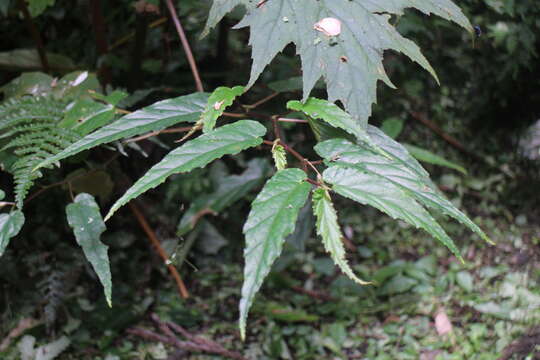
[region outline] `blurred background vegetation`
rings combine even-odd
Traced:
[[[414,64],[395,53],[386,53],[386,68],[398,91],[381,86],[371,122],[403,142],[425,149],[459,165],[458,169],[424,164],[445,194],[469,214],[498,244],[490,248],[456,224],[441,219],[468,261],[464,267],[425,234],[340,198],[341,217],[348,243],[350,262],[363,277],[377,280],[378,287],[359,287],[342,276],[324,254],[323,245],[313,239],[310,211],[305,211],[279,262],[255,302],[251,327],[246,344],[240,342],[236,326],[241,277],[243,241],[241,227],[254,193],[215,216],[204,216],[193,231],[179,237],[175,233],[184,211],[200,195],[213,193],[222,181],[251,170],[266,174],[270,165],[256,159],[264,154],[257,150],[213,163],[211,167],[175,177],[142,197],[139,205],[157,237],[173,258],[190,292],[190,299],[181,300],[166,268],[151,247],[133,214],[124,208],[108,224],[103,240],[110,246],[114,307],[109,310],[103,297],[101,286],[82,256],[65,219],[64,208],[72,190],[94,193],[104,208],[165,153],[167,145],[179,137],[169,134],[137,143],[118,157],[114,149],[101,149],[66,162],[59,171],[48,171],[31,192],[41,192],[25,206],[27,224],[0,260],[0,358],[21,359],[30,338],[10,337],[24,319],[37,319],[25,333],[41,344],[63,349],[58,359],[217,359],[221,356],[186,352],[126,333],[127,328],[149,326],[151,311],[250,359],[540,359],[540,287],[539,145],[534,145],[534,126],[540,118],[540,2],[512,0],[465,0],[458,2],[478,31],[474,38],[448,22],[412,12],[396,20],[401,33],[417,42],[440,76],[440,87]],[[32,25],[38,30],[48,54],[50,76],[59,77],[81,69],[96,72],[102,86],[95,80],[86,88],[98,91],[120,89],[131,94],[119,105],[129,111],[166,98],[195,92],[189,66],[165,7],[158,1],[127,1],[67,0],[43,1],[44,11],[29,24],[22,17],[16,0],[1,0],[0,7],[0,90],[3,100],[43,91],[48,79],[35,72],[44,70],[36,53]],[[208,37],[200,38],[211,2],[184,0],[175,2],[199,66],[206,90],[248,83],[250,56],[246,30],[230,30],[242,13],[227,17]],[[270,114],[283,113],[286,100],[299,98],[300,63],[292,46],[279,55],[252,90],[235,105],[250,104],[276,91],[280,94],[256,110]],[[314,139],[306,128],[292,123],[286,129],[288,141],[309,156]],[[454,327],[444,335],[434,326],[435,318],[444,314]],[[0,181],[5,192],[13,187],[12,177],[3,171]],[[10,160],[2,156],[3,170]]]

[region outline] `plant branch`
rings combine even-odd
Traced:
[[[240,353],[228,350],[221,345],[211,340],[205,339],[191,334],[186,330],[180,326],[172,322],[164,322],[155,314],[151,314],[151,318],[156,328],[163,334],[159,334],[149,330],[138,328],[129,329],[127,332],[145,339],[164,343],[189,352],[200,352],[219,355],[229,358],[239,360],[246,360]],[[190,341],[183,341],[179,340],[171,329],[171,328],[179,334],[180,334]]]
[[[247,110],[253,109],[271,100],[280,94],[279,92],[275,92],[258,101],[253,104],[249,105],[243,105],[241,106]]]
[[[280,122],[298,123],[308,123],[308,120],[300,119],[285,118],[279,117],[278,120]]]
[[[129,204],[130,209],[136,218],[139,224],[156,250],[163,261],[166,265],[171,275],[174,279],[176,283],[178,291],[181,297],[185,299],[189,298],[189,294],[185,285],[177,270],[170,260],[167,254],[161,245],[154,232],[151,228],[146,219],[142,213],[132,200]]]
[[[174,128],[156,131],[151,132],[147,134],[125,140],[123,143],[125,144],[133,142],[136,142],[165,133],[175,133],[186,132],[190,131],[193,127],[181,127],[179,128]]]
[[[135,31],[132,31],[126,35],[116,41],[112,44],[110,45],[109,50],[111,51],[125,44],[130,41],[134,36],[135,38]],[[167,19],[166,17],[162,17],[150,23],[147,27],[148,29],[152,29],[162,25],[166,23]]]
[[[103,170],[105,168],[114,160],[120,155],[115,154],[101,166],[97,168],[92,169],[86,173],[83,173],[67,179],[54,183],[44,186],[40,189],[30,195],[25,199],[24,204],[25,205],[33,199],[39,196],[43,193],[52,188],[66,184],[71,182],[79,178],[87,176],[97,171]]]
[[[191,69],[194,78],[197,91],[201,92],[205,91],[198,71],[197,65],[194,58],[188,41],[180,21],[177,15],[176,10],[171,0],[166,0],[166,2],[169,12],[174,23],[179,36]]]
[[[26,4],[24,0],[19,0],[19,6],[24,18],[26,25],[32,36],[36,46],[40,59],[43,70],[45,73],[49,73],[50,69],[47,56],[42,38],[38,30],[36,25],[32,19],[31,15]]]
[[[303,171],[307,172],[308,167],[312,168],[318,175],[320,175],[319,171],[313,166],[322,162],[320,161],[315,161],[313,162],[304,157],[290,146],[279,139],[279,144],[289,153],[301,162]],[[267,140],[263,140],[263,143],[267,145],[274,146],[274,142]],[[309,182],[315,185],[319,185],[319,183],[308,178],[308,182]]]

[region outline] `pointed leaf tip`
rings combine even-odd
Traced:
[[[314,190],[312,198],[313,208],[313,212],[317,219],[316,224],[317,233],[322,237],[324,246],[327,252],[329,252],[334,262],[341,270],[345,274],[352,280],[361,285],[368,285],[373,284],[357,277],[349,265],[345,257],[346,253],[343,241],[343,237],[337,219],[337,213],[334,208],[330,195],[327,189],[321,188]]]
[[[131,200],[162,183],[170,176],[177,173],[187,172],[199,167],[203,167],[212,161],[228,154],[235,154],[250,147],[262,144],[262,137],[266,132],[266,128],[258,122],[251,120],[241,120],[234,123],[220,127],[189,141],[167,154],[160,162],[156,164],[142,177],[119,199],[113,205],[105,218],[107,220],[121,207]]]
[[[88,194],[82,193],[77,195],[73,203],[69,204],[66,208],[66,213],[68,222],[74,233],[78,245],[82,247],[85,256],[92,266],[104,288],[104,292],[108,306],[112,308],[112,284],[108,253],[108,246],[102,243],[100,239],[101,234],[107,229],[103,221],[97,204],[94,198]]]
[[[270,270],[273,263],[281,253],[285,238],[294,231],[297,215],[309,196],[311,185],[305,181],[307,178],[305,173],[299,169],[292,168],[279,171],[265,184],[262,190],[253,202],[251,210],[243,229],[246,238],[244,278],[242,289],[242,295],[239,306],[240,312],[239,325],[242,339],[245,339],[245,332],[248,313],[254,298]]]

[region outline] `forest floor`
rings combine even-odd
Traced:
[[[506,204],[500,187],[506,180],[498,176],[478,181],[447,173],[435,180],[491,237],[497,245],[491,247],[458,224],[439,219],[461,249],[467,263],[461,264],[441,245],[425,234],[402,223],[397,223],[371,209],[361,209],[342,199],[340,215],[349,250],[348,258],[355,271],[377,284],[363,287],[350,281],[335,268],[318,240],[311,238],[304,244],[288,244],[256,299],[248,320],[247,340],[241,343],[237,325],[239,296],[242,279],[241,253],[234,257],[239,261],[224,260],[220,254],[206,254],[195,248],[180,270],[191,297],[181,301],[174,283],[158,259],[135,271],[137,280],[131,283],[115,280],[114,306],[109,310],[97,285],[93,292],[77,287],[65,306],[63,319],[54,336],[42,337],[44,326],[38,325],[21,337],[11,339],[2,359],[34,359],[21,355],[33,340],[41,344],[53,337],[49,350],[67,348],[56,358],[106,360],[135,359],[308,359],[433,360],[460,359],[483,360],[506,359],[540,359],[540,226],[535,205],[515,207]],[[124,255],[113,259],[113,267],[134,260]],[[13,319],[12,329],[22,326],[24,318]],[[182,326],[174,333],[167,321]],[[241,237],[227,240],[242,245]]]

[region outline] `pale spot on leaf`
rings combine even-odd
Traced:
[[[341,21],[335,18],[324,18],[318,22],[314,25],[314,29],[323,33],[328,36],[336,36],[340,34],[341,32]]]
[[[219,110],[223,104],[224,102],[224,100],[214,103],[214,106],[213,106],[215,110]]]

